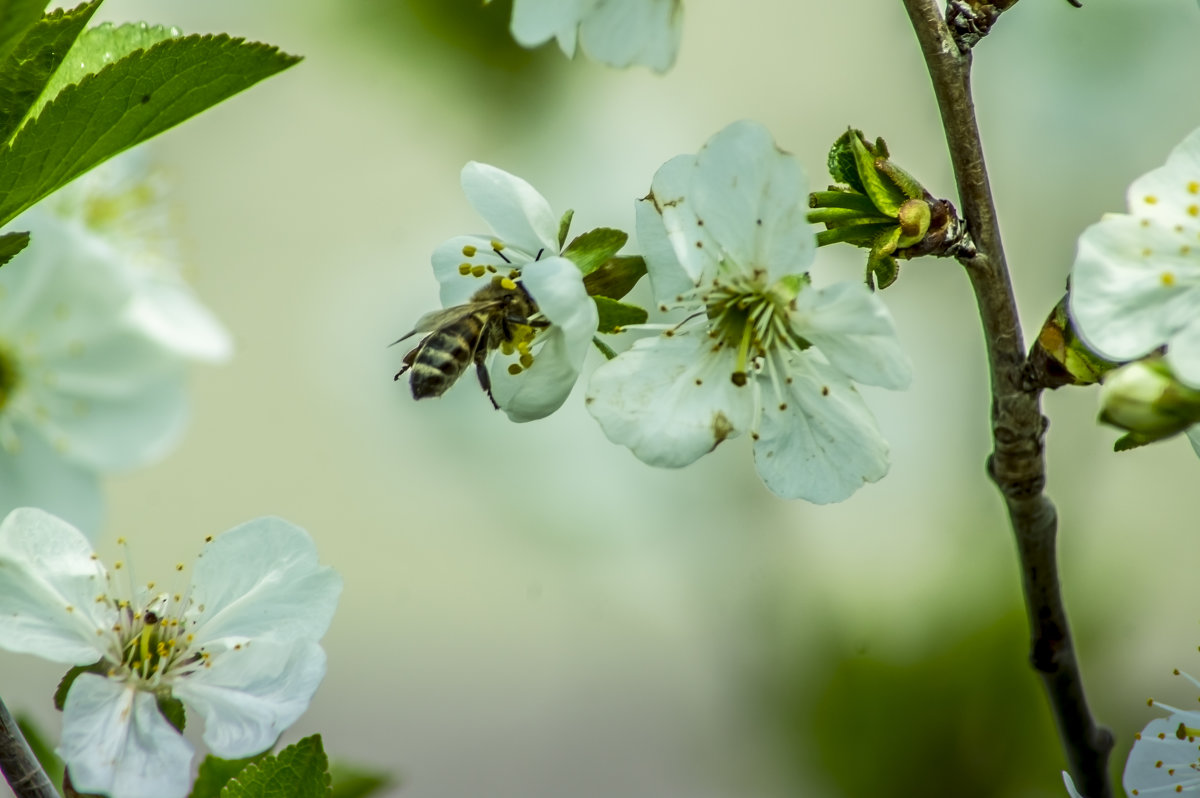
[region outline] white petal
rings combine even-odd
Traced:
[[[1200,424],[1189,427],[1186,433],[1188,439],[1194,451],[1199,458],[1200,456]]]
[[[765,270],[769,282],[788,275],[807,271],[813,261],[815,250],[815,231],[806,219],[808,190],[804,173],[795,158],[779,149],[766,128],[755,122],[746,120],[731,124],[712,137],[697,156],[696,170],[691,189],[696,214],[727,256],[726,268],[750,274],[759,269]]]
[[[522,272],[522,283],[553,327],[537,336],[544,344],[535,351],[535,360],[531,367],[516,375],[510,374],[505,367],[494,369],[492,374],[493,392],[497,402],[513,421],[520,422],[542,418],[558,409],[566,399],[575,384],[592,338],[597,331],[598,315],[595,303],[587,294],[579,269],[566,258],[552,257],[527,265]]]
[[[1175,787],[1182,785],[1184,794],[1196,794],[1200,789],[1200,776],[1195,769],[1198,762],[1196,740],[1187,734],[1181,739],[1177,734],[1181,723],[1193,730],[1200,727],[1200,712],[1173,713],[1169,718],[1158,718],[1149,722],[1135,741],[1126,763],[1123,778],[1123,785],[1129,795],[1157,793],[1176,795]]]
[[[21,423],[15,423],[13,427],[16,446],[12,452],[0,446],[0,515],[19,507],[39,507],[61,518],[90,536],[98,531],[102,522],[104,502],[98,476],[94,470],[69,461],[36,431]]]
[[[463,190],[472,206],[488,224],[504,244],[528,253],[529,259],[537,259],[539,253],[558,254],[557,238],[559,222],[544,197],[524,180],[490,165],[472,161],[463,168],[461,176]]]
[[[511,32],[515,40],[524,47],[535,47],[557,36],[565,54],[570,57],[574,54],[575,32],[584,10],[595,4],[595,0],[514,0]]]
[[[1194,131],[1173,149],[1164,165],[1140,177],[1131,184],[1127,194],[1127,200],[1130,213],[1140,218],[1150,219],[1168,229],[1180,226],[1191,232],[1193,241],[1200,226],[1200,129]]]
[[[322,636],[330,623],[343,582],[331,568],[319,565],[315,545],[305,530],[279,518],[265,517],[247,522],[219,536],[205,548],[194,567],[190,597],[193,604],[186,614],[189,622],[196,621],[194,646],[201,647],[222,639],[273,638],[283,640],[315,640]]]
[[[215,755],[225,758],[238,758],[253,755],[270,747],[281,733],[303,714],[325,673],[325,654],[317,643],[302,640],[291,643],[256,639],[238,649],[224,651],[211,659],[211,667],[202,668],[177,681],[173,694],[205,718],[204,740]]]
[[[464,304],[477,292],[488,285],[494,274],[508,275],[511,270],[528,262],[533,256],[518,255],[515,260],[510,256],[512,263],[504,261],[492,248],[492,239],[480,236],[459,236],[446,241],[435,250],[431,260],[435,276],[440,286],[440,299],[444,308]],[[469,266],[485,266],[484,272],[481,277],[470,273],[463,275],[460,267],[465,263]],[[463,253],[465,249],[474,253],[469,257]],[[495,272],[485,270],[489,265],[495,268]]]
[[[1178,380],[1194,388],[1200,388],[1200,316],[1193,319],[1169,339],[1166,360]],[[1195,297],[1200,301],[1200,292]]]
[[[1188,241],[1176,231],[1153,224],[1146,226],[1133,217],[1121,215],[1107,217],[1086,229],[1080,236],[1071,278],[1070,311],[1080,337],[1099,354],[1114,360],[1129,360],[1145,355],[1167,341],[1174,332],[1191,322],[1200,311],[1200,241]]]
[[[831,364],[858,382],[896,389],[907,388],[911,381],[911,362],[899,343],[890,313],[880,297],[860,282],[843,282],[824,289],[802,288],[789,315],[790,326],[800,335],[815,345]]]
[[[1068,792],[1069,798],[1083,798],[1077,790],[1071,777],[1065,770],[1062,773],[1064,784]]]
[[[763,412],[759,438],[754,445],[756,467],[768,488],[784,498],[799,498],[821,504],[842,501],[867,482],[875,482],[888,471],[888,447],[864,401],[842,373],[806,352],[792,358],[789,371],[792,382],[783,386],[782,401],[777,402],[771,385],[763,379]]]
[[[591,58],[615,67],[623,68],[636,63],[645,65],[660,73],[667,71],[675,61],[682,32],[682,6],[680,0],[601,0],[583,20],[579,30],[580,45]]]
[[[108,592],[104,568],[94,557],[92,547],[83,534],[67,523],[39,509],[21,508],[11,512],[0,525],[0,647],[14,652],[31,653],[53,661],[76,665],[92,664],[104,656],[107,637],[102,636],[118,619],[108,603],[97,603],[96,598]]]
[[[715,448],[718,444],[747,430],[753,421],[755,397],[754,379],[739,387],[732,382],[737,353],[727,346],[716,353],[711,351],[713,342],[701,329],[636,341],[632,348],[594,370],[588,387],[587,406],[611,441],[629,447],[638,458],[652,466],[684,467]]]
[[[673,158],[658,169],[652,182],[651,197],[637,204],[637,221],[639,240],[643,244],[647,267],[657,301],[668,305],[676,303],[675,295],[703,282],[711,282],[717,272],[722,254],[709,229],[699,222],[691,193],[697,158],[691,155],[681,155]],[[672,254],[661,241],[664,234],[670,243]],[[680,269],[687,275],[686,279],[679,273]]]
[[[79,676],[71,687],[64,707],[62,741],[57,751],[67,764],[74,787],[81,793],[100,793],[116,798],[182,798],[188,794],[191,782],[192,747],[158,711],[153,694],[137,691],[95,674],[86,673]]]
[[[635,205],[638,245],[645,260],[655,300],[665,308],[683,303],[686,293],[695,287],[696,281],[681,264],[665,225],[666,221],[676,222],[677,218],[669,214],[665,219],[656,207],[652,197],[638,201]],[[694,259],[688,263],[696,264]]]
[[[229,332],[207,307],[203,305],[188,286],[181,281],[149,277],[142,281],[137,293],[126,313],[130,322],[167,348],[185,357],[213,363],[225,363],[231,358],[233,350],[232,338]]]

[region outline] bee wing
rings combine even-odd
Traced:
[[[420,317],[411,331],[389,345],[394,345],[420,332],[431,332],[454,323],[475,312],[490,310],[502,304],[500,300],[467,303],[429,312]]]

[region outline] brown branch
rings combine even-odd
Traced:
[[[970,87],[971,54],[962,51],[933,0],[903,0],[924,54],[941,115],[960,198],[960,207],[974,251],[968,246],[958,257],[971,280],[983,326],[991,379],[993,452],[988,461],[989,474],[1003,495],[1017,544],[1031,635],[1030,661],[1043,680],[1073,778],[1083,794],[1093,798],[1113,798],[1106,765],[1114,742],[1110,731],[1095,724],[1087,703],[1059,586],[1055,547],[1057,520],[1054,506],[1043,493],[1045,474],[1043,440],[1046,424],[1040,408],[1040,390],[1026,379],[1026,354],[987,175]]]
[[[0,700],[0,770],[17,798],[60,798],[49,778],[34,755],[4,703]]]

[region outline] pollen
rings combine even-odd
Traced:
[[[515,290],[517,286],[515,282],[509,277],[505,277],[500,280],[500,286],[506,290]]]
[[[1171,272],[1163,272],[1160,277],[1160,280],[1163,286],[1169,287],[1174,285],[1176,281],[1174,274]]]
[[[463,256],[469,258],[474,257],[477,251],[476,247],[472,245],[463,245],[462,252]]]
[[[471,274],[472,270],[471,264],[467,263],[461,263],[458,268],[459,273],[464,276]]]

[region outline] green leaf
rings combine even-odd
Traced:
[[[48,0],[0,0],[0,63],[5,61],[28,30],[41,19]]]
[[[863,195],[867,193],[858,175],[856,159],[851,144],[851,137],[857,138],[861,133],[850,128],[835,141],[827,157],[827,167],[832,177],[836,181],[847,185],[856,192]]]
[[[151,26],[146,23],[131,23],[118,26],[106,22],[83,32],[76,40],[62,66],[56,71],[36,104],[31,110],[29,116],[35,116],[45,104],[69,85],[76,84],[88,75],[97,73],[106,66],[122,59],[137,50],[145,50],[162,41],[181,36],[179,29],[160,26]]]
[[[27,246],[30,240],[30,236],[28,232],[13,232],[0,235],[0,266],[4,265]]]
[[[0,141],[7,142],[34,107],[53,75],[102,0],[93,0],[70,10],[58,9],[44,16],[28,29],[0,66],[0,74],[4,77],[0,83]]]
[[[879,210],[885,215],[895,218],[901,205],[906,198],[891,181],[883,176],[876,167],[876,157],[856,133],[850,137],[850,144],[855,157],[859,177],[864,187],[864,193],[868,195]]]
[[[0,201],[0,225],[8,222],[27,207],[97,164],[169,128],[297,62],[298,58],[280,52],[277,48],[220,35],[168,39],[144,51],[137,51],[66,88],[45,106],[37,118],[25,124],[12,142],[0,150],[0,185],[7,189]]]
[[[55,754],[53,744],[43,735],[30,718],[19,715],[16,719],[19,728],[34,755],[49,779],[56,785],[61,784],[64,770],[64,762]]]
[[[645,260],[640,256],[625,256],[611,258],[601,266],[585,276],[583,281],[585,289],[590,296],[600,296],[619,299],[625,296],[646,273]]]
[[[592,296],[599,313],[598,333],[614,333],[621,332],[623,327],[628,325],[645,323],[648,318],[648,312],[641,307],[624,303],[602,296]]]
[[[616,357],[618,353],[598,338],[594,337],[592,342],[596,347],[604,356],[606,359],[610,360]]]
[[[598,268],[615,255],[628,240],[628,236],[624,231],[608,228],[597,228],[575,238],[562,254],[576,264],[583,274],[587,275]]]
[[[268,755],[269,750],[255,756],[246,758],[230,760],[219,758],[209,754],[201,764],[189,798],[217,798],[225,785],[236,776],[249,764],[259,760]]]
[[[557,240],[560,251],[561,251],[565,243],[573,216],[574,210],[568,209],[564,214],[560,221]]]
[[[54,707],[62,712],[66,698],[71,686],[77,677],[84,673],[104,673],[103,659],[93,664],[84,666],[75,666],[68,670],[59,683],[53,696]]]
[[[365,798],[396,785],[396,780],[389,774],[377,771],[372,771],[336,762],[329,767],[332,783],[331,798]]]
[[[331,792],[327,758],[323,749],[320,735],[314,735],[303,739],[274,755],[249,764],[236,776],[227,783],[220,793],[221,798],[328,798]]]
[[[899,266],[897,260],[890,256],[879,256],[873,252],[869,254],[865,281],[868,286],[874,290],[877,285],[880,290],[885,289],[894,283],[898,276]]]
[[[172,696],[156,695],[157,708],[164,717],[178,732],[183,733],[186,723],[186,712],[182,701]]]

